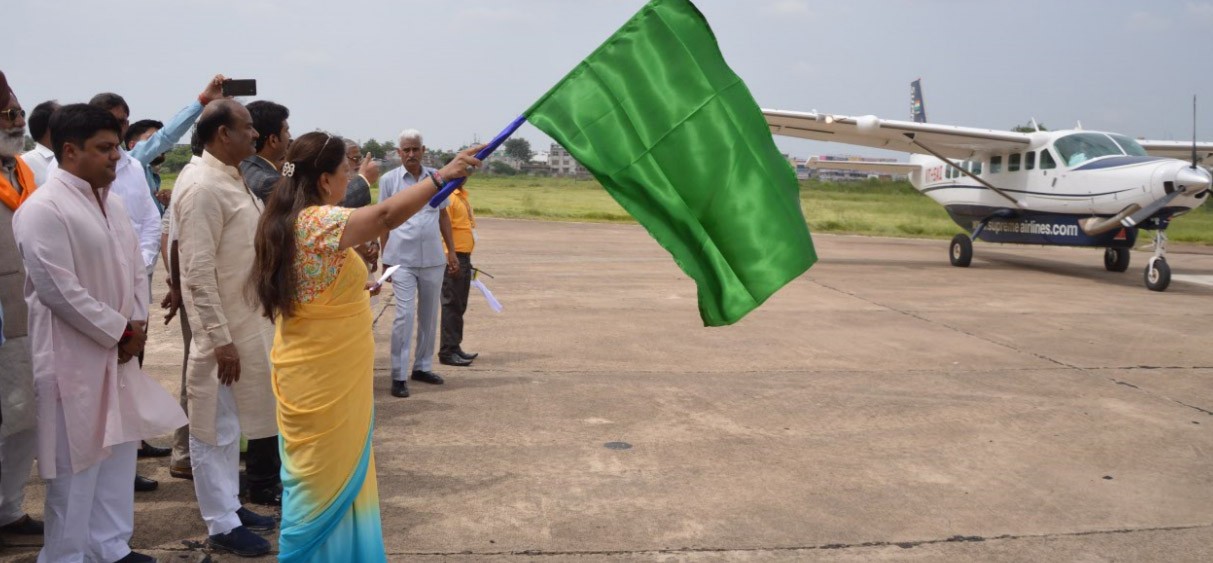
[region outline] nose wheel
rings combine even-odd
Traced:
[[[968,234],[958,234],[951,241],[949,257],[952,265],[958,267],[968,267],[972,261],[973,251],[972,241]]]
[[[1155,231],[1154,254],[1150,259],[1144,273],[1144,280],[1147,288],[1153,291],[1166,291],[1171,281],[1171,271],[1165,259],[1167,238],[1164,231],[1160,229]]]

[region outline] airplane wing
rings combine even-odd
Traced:
[[[1138,142],[1150,155],[1190,161],[1192,154],[1192,143],[1183,141],[1138,140]],[[1213,167],[1213,142],[1202,142],[1196,144],[1198,160],[1205,168]]]
[[[981,152],[1013,152],[1027,149],[1030,143],[1030,135],[1024,133],[880,119],[875,116],[838,116],[813,112],[799,112],[764,109],[764,114],[773,134],[823,141],[836,142],[922,154],[932,154],[912,141],[912,139],[948,158],[963,159],[972,157]]]
[[[870,162],[835,160],[822,160],[813,156],[805,166],[812,169],[854,170],[881,174],[908,175],[917,172],[921,169],[921,165],[908,163]]]

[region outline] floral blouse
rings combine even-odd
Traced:
[[[339,248],[341,236],[353,209],[335,206],[312,206],[301,211],[296,221],[295,232],[297,247],[295,266],[298,284],[296,301],[300,303],[307,303],[312,301],[329,287],[336,279],[345,262],[347,253]]]

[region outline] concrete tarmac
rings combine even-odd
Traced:
[[[977,245],[972,268],[950,267],[946,241],[817,235],[819,263],[734,327],[704,329],[698,317],[695,286],[642,228],[634,225],[556,223],[483,219],[474,263],[496,277],[485,280],[506,308],[495,315],[475,293],[468,310],[465,349],[481,353],[471,368],[438,367],[446,385],[412,384],[413,397],[399,400],[388,395],[390,306],[376,325],[376,452],[386,548],[391,561],[1208,561],[1213,559],[1213,327],[1211,319],[1213,256],[1196,248],[1171,253],[1168,263],[1184,278],[1164,293],[1146,291],[1141,278],[1148,252],[1135,252],[1128,273],[1105,272],[1100,250]],[[140,460],[140,473],[161,480],[160,491],[137,495],[134,548],[171,560],[202,560],[205,535],[190,482],[170,478],[165,460]],[[176,393],[181,362],[177,322],[154,332],[146,368]],[[3,560],[32,561],[36,543],[10,536]],[[40,518],[44,489],[34,478],[28,490],[27,509]]]

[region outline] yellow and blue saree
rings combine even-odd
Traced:
[[[386,561],[381,529],[376,473],[372,448],[374,343],[368,293],[364,288],[368,269],[352,249],[338,251],[338,242],[350,210],[327,206],[310,208],[301,213],[296,223],[297,271],[301,283],[295,313],[289,318],[278,318],[272,354],[274,391],[277,397],[283,488],[279,558],[280,562]]]

